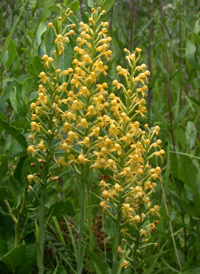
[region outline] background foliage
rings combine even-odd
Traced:
[[[160,125],[161,137],[165,152],[162,175],[162,183],[158,184],[154,197],[155,203],[160,205],[161,217],[157,230],[151,241],[158,242],[158,248],[150,247],[145,251],[139,273],[200,273],[200,233],[199,229],[200,213],[200,142],[199,138],[200,130],[200,94],[199,90],[200,82],[199,74],[200,68],[200,19],[198,13],[200,9],[200,1],[154,0],[150,1],[106,0],[99,3],[107,11],[105,18],[110,24],[109,29],[112,40],[113,57],[109,65],[111,73],[107,81],[112,82],[117,64],[125,66],[123,47],[133,50],[136,46],[142,48],[142,57],[151,72],[148,96],[148,116],[147,121],[150,126]],[[26,207],[23,202],[25,180],[31,161],[26,155],[27,143],[30,128],[28,118],[29,104],[36,96],[38,81],[38,75],[43,69],[41,58],[44,52],[51,53],[53,38],[52,29],[47,28],[47,23],[56,17],[56,3],[64,3],[74,11],[73,22],[84,21],[89,17],[90,8],[98,4],[93,0],[84,1],[28,0],[23,2],[19,0],[1,0],[0,31],[0,59],[1,63],[0,86],[0,215],[1,222],[0,231],[0,270],[4,273],[37,273],[35,259],[36,250],[35,215],[37,204],[33,196],[29,198],[31,213],[26,223]],[[46,273],[73,273],[76,253],[77,225],[80,206],[77,197],[77,183],[73,175],[62,175],[53,193],[49,193],[49,216],[46,224],[45,261]],[[104,222],[98,208],[99,201],[97,197],[99,190],[95,185],[95,180],[100,180],[93,175],[91,179],[90,190],[91,195],[87,199],[87,207],[91,208],[91,214],[85,221],[85,237],[91,225],[94,236],[94,244],[96,252],[104,260],[103,249],[109,253],[111,246],[109,239],[112,229],[105,231]],[[84,261],[84,273],[106,273],[106,266],[87,246]],[[23,241],[13,250],[15,239],[14,230],[14,216],[20,217]],[[71,63],[74,43],[73,38],[67,49],[67,54],[61,64],[62,68],[68,68]],[[123,273],[132,273],[127,269]],[[11,208],[7,201],[11,201]]]

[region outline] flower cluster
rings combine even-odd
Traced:
[[[98,143],[94,152],[96,159],[93,165],[96,168],[104,168],[110,174],[109,179],[103,179],[100,183],[102,190],[102,200],[100,204],[115,222],[120,222],[120,231],[124,239],[129,238],[135,241],[138,234],[140,235],[140,239],[145,243],[149,241],[149,233],[155,230],[157,221],[155,221],[149,225],[144,225],[148,215],[159,215],[159,205],[152,206],[151,199],[151,195],[155,190],[156,184],[155,180],[160,179],[161,167],[152,168],[150,164],[150,160],[154,155],[161,157],[165,152],[160,148],[161,140],[154,138],[158,135],[160,128],[157,126],[150,129],[146,123],[143,127],[137,120],[137,115],[144,117],[146,111],[145,104],[145,93],[148,89],[146,84],[150,73],[146,68],[146,64],[138,65],[140,57],[141,49],[136,48],[135,52],[131,53],[126,49],[128,63],[130,67],[130,70],[117,66],[118,76],[123,75],[124,84],[116,79],[113,82],[113,91],[109,96],[110,112],[101,118],[102,126],[108,135],[98,137]],[[114,93],[115,90],[122,92],[125,99],[123,100]],[[130,232],[127,228],[131,226]],[[119,253],[123,254],[123,250]],[[114,216],[113,212],[117,213]],[[119,250],[123,249],[120,246]]]
[[[61,137],[65,131],[61,125],[62,123],[62,117],[64,113],[62,109],[66,102],[66,91],[70,81],[73,70],[72,68],[63,71],[58,67],[59,61],[62,57],[65,45],[70,42],[69,36],[73,35],[75,25],[74,23],[67,25],[62,31],[62,26],[68,17],[74,13],[68,8],[62,17],[58,17],[57,30],[52,23],[49,23],[49,27],[53,28],[55,35],[55,43],[54,58],[47,55],[48,54],[43,55],[42,59],[46,68],[47,72],[42,71],[39,75],[40,81],[39,79],[38,95],[35,101],[30,104],[31,112],[31,134],[28,136],[30,144],[27,150],[32,156],[37,156],[39,163],[42,163],[39,174],[29,174],[27,177],[28,182],[39,182],[42,184],[53,181],[59,177],[55,176],[51,177],[51,169],[56,165],[64,164],[63,157],[57,158],[55,156],[56,149],[58,149]],[[62,82],[62,76],[65,76],[65,79],[68,79],[68,82]],[[57,6],[62,9],[60,5]]]
[[[107,22],[98,22],[105,11],[92,9],[92,14],[88,25],[80,21],[80,34],[77,39],[77,44],[74,48],[75,57],[73,61],[74,67],[74,73],[71,79],[71,88],[68,92],[66,89],[67,97],[65,103],[67,104],[68,108],[62,115],[64,130],[67,134],[67,137],[60,144],[60,148],[65,150],[68,155],[68,165],[73,163],[76,168],[77,172],[80,172],[77,167],[88,164],[92,169],[92,152],[99,141],[98,138],[101,133],[101,119],[103,114],[107,112],[109,105],[106,99],[108,86],[106,82],[101,83],[97,83],[97,78],[102,75],[106,75],[107,73],[108,66],[103,64],[103,58],[109,60],[112,53],[109,42],[112,38],[107,35]],[[77,144],[79,149],[75,148],[73,144]]]

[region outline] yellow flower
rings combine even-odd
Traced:
[[[52,57],[48,57],[48,55],[44,54],[46,55],[43,55],[42,59],[45,60],[45,66],[47,67],[52,66],[52,63],[54,59]]]
[[[33,158],[34,156],[34,147],[35,146],[31,145],[27,148],[27,151],[31,153]]]
[[[78,163],[82,163],[89,162],[89,160],[85,157],[84,156],[82,153],[78,156]]]
[[[46,146],[44,144],[44,140],[41,140],[39,144],[36,146],[35,147],[36,150],[40,150],[40,149],[44,151],[42,152],[46,152]]]
[[[124,267],[126,269],[128,267],[129,263],[127,260],[123,260],[122,265],[121,263],[121,267]]]
[[[50,78],[46,76],[45,72],[41,72],[39,75],[40,78],[42,78],[40,81],[45,84],[46,84],[47,80],[51,79]]]
[[[32,122],[31,123],[31,130],[33,131],[37,130],[35,131],[40,132],[40,128],[39,124],[34,121]]]

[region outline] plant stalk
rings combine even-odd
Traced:
[[[83,182],[81,182],[80,191],[81,208],[80,213],[80,220],[78,230],[78,242],[77,259],[77,274],[81,274],[82,272],[82,246],[83,230],[84,226],[85,210],[85,179],[84,177]]]
[[[118,257],[118,249],[120,241],[120,227],[122,215],[121,210],[122,203],[120,198],[120,203],[118,207],[118,215],[116,223],[115,234],[114,250],[113,257],[113,265],[112,274],[116,274],[117,273]]]

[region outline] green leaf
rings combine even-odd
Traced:
[[[92,0],[87,0],[87,4],[90,8],[94,8],[94,1]]]
[[[8,51],[8,60],[6,62],[6,67],[10,67],[10,66],[13,62],[16,56],[17,50],[16,51],[16,46],[12,39],[11,39],[7,49]]]
[[[185,105],[183,109],[182,109],[178,115],[178,116],[173,126],[173,130],[175,130],[179,123],[181,119],[184,115],[188,109],[189,108],[189,104],[188,104],[186,105]]]
[[[25,186],[22,178],[22,170],[23,172],[22,168],[24,163],[26,159],[26,157],[24,154],[20,159],[14,172],[14,176],[13,174],[14,177],[18,182],[20,186],[21,192],[21,194],[22,196],[23,192]]]
[[[193,162],[190,157],[186,156],[181,156],[179,160],[178,161],[178,178],[181,180],[192,189],[193,195],[198,194],[198,186],[200,179],[200,172],[197,168],[195,164]]]
[[[138,38],[142,36],[144,31],[151,23],[155,18],[154,17],[152,18],[148,21],[142,26],[141,26],[139,30],[137,30],[137,32],[135,36],[133,38],[133,42],[135,42]]]
[[[16,87],[13,87],[10,93],[10,98],[11,104],[15,112],[20,116],[25,117],[27,113],[25,109],[22,108],[19,101],[18,96],[16,89]]]
[[[168,81],[169,77],[169,75],[167,71],[163,66],[163,65],[158,58],[156,58],[158,65],[163,73],[164,76],[166,81]]]
[[[59,14],[61,13],[61,9],[56,5],[58,4],[54,4],[48,7],[49,10]],[[67,8],[67,6],[65,4],[59,3],[59,4],[65,11]]]
[[[7,154],[8,158],[14,157],[15,156],[23,152],[23,151],[20,144],[15,140],[12,141]]]
[[[7,187],[12,196],[13,206],[13,208],[18,208],[21,202],[21,198],[22,199],[20,186],[17,180],[11,175],[9,178],[8,184]]]
[[[182,127],[177,126],[174,131],[174,134],[175,136],[181,144],[182,147],[185,147],[187,142],[186,141],[185,133],[184,132],[181,128]]]
[[[87,255],[88,255],[96,265],[97,266],[99,271],[103,274],[109,273],[108,272],[108,271],[106,263],[103,262],[100,257],[95,254],[95,253],[88,249],[85,249],[86,256]]]
[[[189,269],[186,271],[180,273],[182,274],[199,274],[200,272],[200,268],[193,268]]]
[[[12,219],[8,216],[4,217],[5,216],[0,215],[0,224],[1,222],[0,229],[0,257],[1,257],[7,253],[7,252],[13,248],[14,242],[14,224]]]
[[[182,66],[178,69],[173,72],[172,73],[170,79],[171,80],[181,72],[182,72],[182,70],[187,66],[185,65]]]
[[[2,186],[0,186],[0,200],[4,200],[7,199],[7,198],[9,195],[7,191],[7,188]]]
[[[36,250],[37,246],[36,245],[36,241],[35,236],[33,231],[32,233],[28,234],[25,238],[26,247],[25,248],[25,256],[23,260],[18,266],[16,272],[16,274],[27,274],[31,272],[33,264],[34,264],[36,255]]]
[[[114,0],[104,0],[100,3],[100,8],[101,6],[102,10],[105,10],[107,12],[111,9],[114,4]]]
[[[189,147],[191,150],[194,146],[197,134],[197,131],[193,122],[189,121],[187,123],[186,130],[185,134],[188,145],[189,143]]]
[[[4,130],[5,130],[18,142],[25,151],[27,150],[27,144],[25,136],[20,133],[16,128],[11,125],[6,121],[1,118],[0,119],[0,126],[4,128]]]
[[[37,91],[38,87],[38,78],[33,76],[34,77],[30,77],[25,80],[23,84],[22,89],[21,95],[23,100],[24,100],[24,102],[28,103],[28,99],[31,92],[33,91]]]
[[[197,35],[198,35],[200,31],[200,19],[198,19],[195,24],[194,31]]]
[[[65,266],[59,266],[57,272],[57,274],[67,274],[67,272],[64,267]]]
[[[49,17],[51,13],[48,8],[52,5],[54,4],[55,0],[47,0],[49,1],[44,1],[44,3],[41,16],[40,17],[40,21],[46,21]]]
[[[151,45],[150,49],[152,50],[156,49],[159,45],[165,38],[166,37],[163,37],[161,38],[157,41]]]
[[[1,98],[0,103],[4,102],[5,101],[10,98],[10,93],[13,87],[15,87],[18,94],[20,94],[21,90],[21,84],[17,81],[15,80],[17,79],[13,79],[6,87],[3,92],[3,96]]]
[[[200,216],[200,194],[196,194],[195,196],[194,194],[194,206],[196,214],[196,216]]]
[[[14,32],[17,25],[18,25],[19,21],[24,9],[25,8],[28,1],[29,0],[26,0],[17,19],[11,31],[10,32],[9,36],[7,37],[2,50],[1,52],[0,59],[0,64],[1,62],[3,57],[8,47],[12,36]]]
[[[42,35],[46,32],[47,28],[46,22],[41,22],[38,27],[37,29],[36,36],[37,45],[40,46],[42,40],[40,39],[42,39]]]
[[[46,2],[46,0],[37,0],[37,9],[41,8],[42,7],[43,7]]]
[[[54,33],[53,28],[49,28],[49,29],[46,36],[46,47],[47,55],[50,55],[51,54],[52,46],[53,48],[54,37]]]
[[[0,163],[1,161],[0,168],[1,172],[0,173],[0,181],[5,177],[8,169],[8,157],[7,155],[4,155],[0,156]]]
[[[36,73],[37,76],[38,74],[39,76],[40,72],[45,71],[44,62],[40,56],[36,55],[35,57],[34,55],[32,62],[33,68]]]
[[[195,38],[198,42],[199,44],[200,42],[200,36],[196,34],[193,30],[192,25],[189,19],[186,15],[182,14],[181,15],[181,16],[187,28],[194,34]]]
[[[72,47],[71,44],[68,44],[64,50],[64,53],[59,62],[58,67],[63,70],[69,68],[70,66],[71,61],[73,56],[73,52],[74,52]]]
[[[69,6],[69,7],[74,13],[79,10],[79,1],[73,1]]]
[[[189,40],[187,40],[186,47],[186,57],[190,65],[195,68],[199,70],[200,70],[200,66],[196,58],[196,46]]]
[[[189,200],[181,198],[181,197],[171,190],[170,189],[170,193],[172,194],[172,196],[177,203],[177,199],[178,201],[181,205],[183,208],[184,212],[188,214],[190,216],[195,216],[195,213],[193,203],[192,206],[189,202]]]
[[[67,201],[63,202],[65,201],[61,201],[59,202],[58,202],[52,205],[51,206],[49,209],[48,214],[52,214],[52,216],[55,216],[60,217],[64,215],[68,215],[73,216],[75,215],[75,212],[72,204],[70,203],[72,202]]]
[[[4,262],[13,272],[16,268],[20,263],[20,262],[24,260],[25,252],[25,243],[24,241],[21,245],[15,248],[14,248],[9,252],[5,255],[0,258],[0,261]]]
[[[126,41],[129,42],[129,38],[128,33],[126,29],[122,23],[121,24],[120,19],[119,21],[115,12],[115,20],[118,24],[122,34]]]

